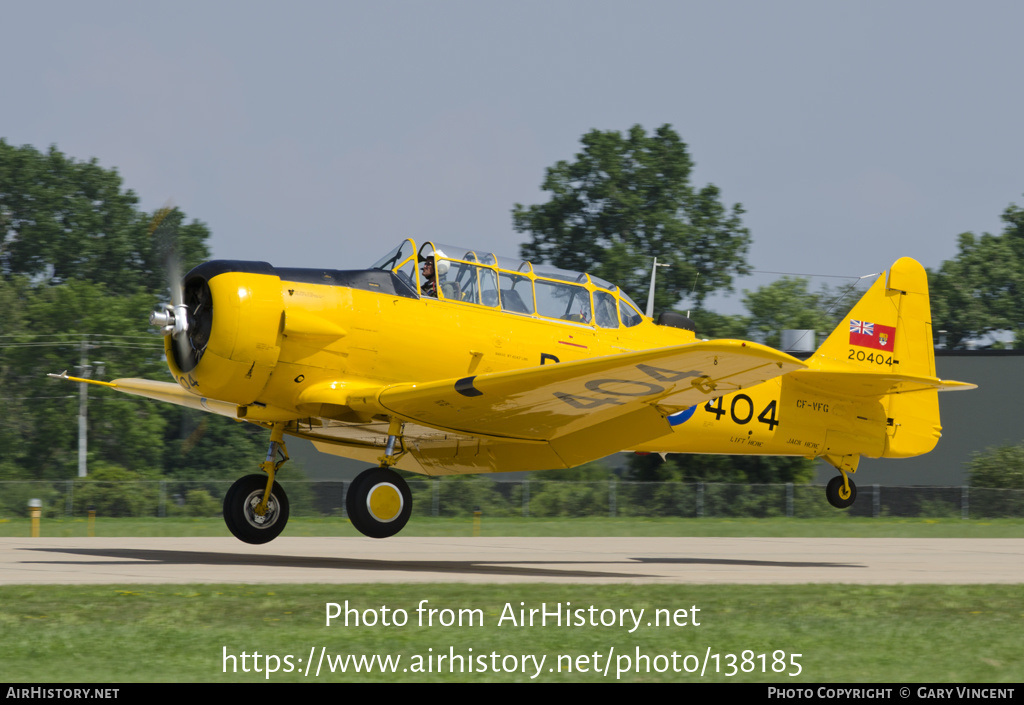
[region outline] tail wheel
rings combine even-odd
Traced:
[[[389,468],[380,467],[369,469],[357,476],[350,486],[346,498],[346,507],[349,519],[355,528],[365,535],[374,538],[386,538],[397,534],[407,523],[411,514],[412,504],[412,495],[406,482],[399,474]]]
[[[826,497],[829,503],[836,508],[843,509],[850,507],[855,502],[857,494],[856,486],[852,480],[848,480],[849,486],[848,492],[844,486],[843,476],[832,477],[826,487]]]
[[[257,512],[257,507],[262,501],[268,479],[266,475],[254,474],[240,479],[233,484],[225,495],[223,513],[226,525],[235,537],[249,544],[264,544],[276,538],[284,529],[289,517],[289,501],[282,487],[275,480],[265,513],[261,515]]]

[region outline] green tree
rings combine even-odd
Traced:
[[[19,380],[25,376],[20,367],[20,349],[12,346],[13,342],[23,339],[28,329],[28,323],[25,316],[25,301],[31,286],[26,277],[0,277],[0,323],[0,406],[4,411],[0,423],[0,445],[4,450],[0,464],[0,479],[11,479],[19,477],[22,473],[20,458],[23,452],[23,441],[27,430],[26,409],[31,408],[33,402],[25,398],[21,385],[13,385],[12,381]]]
[[[29,146],[15,148],[0,139],[0,308],[0,392],[5,416],[0,422],[0,442],[5,450],[0,470],[1,478],[69,478],[77,473],[79,386],[49,379],[46,374],[66,370],[76,376],[85,344],[88,361],[104,361],[104,378],[139,377],[169,380],[161,338],[148,326],[148,315],[160,300],[166,300],[166,255],[172,247],[185,270],[209,257],[207,227],[196,221],[186,224],[185,215],[175,208],[154,229],[152,217],[138,210],[135,194],[122,189],[120,175],[91,161],[78,163],[52,147],[44,154]],[[189,410],[90,387],[89,392],[89,467],[123,467],[129,472],[155,472],[193,477],[227,474],[232,463],[235,475],[255,467],[265,454],[267,438],[253,426],[213,417],[197,435]]]
[[[663,311],[688,296],[696,309],[712,291],[730,289],[733,276],[749,271],[745,259],[751,236],[740,220],[744,212],[739,203],[727,209],[721,202],[719,188],[710,184],[698,190],[690,184],[693,163],[686,145],[668,124],[649,135],[637,124],[626,133],[594,130],[581,137],[583,148],[574,162],[560,161],[548,169],[542,188],[552,195],[547,203],[529,206],[516,204],[512,212],[515,231],[530,234],[532,239],[521,247],[521,255],[536,262],[546,262],[565,269],[589,272],[620,285],[633,298],[646,301],[653,256],[670,267],[659,271],[655,305]]]
[[[85,344],[87,361],[103,361],[105,377],[164,376],[161,341],[148,330],[144,314],[155,298],[142,291],[129,295],[112,295],[104,285],[74,279],[61,285],[38,284],[24,288],[21,303],[25,324],[20,334],[4,338],[2,352],[8,363],[1,381],[4,394],[14,398],[21,437],[16,447],[22,467],[33,477],[57,478],[75,474],[77,463],[78,386],[49,379],[46,374],[66,370],[75,376]],[[141,407],[135,400],[94,387],[89,390],[89,443],[90,457],[128,466],[154,468],[161,465],[161,447],[152,440],[162,434],[166,420],[158,413]]]
[[[752,335],[769,346],[779,348],[781,329],[805,329],[820,330],[825,327],[818,297],[807,290],[808,279],[784,277],[783,278],[760,288],[753,292],[745,291],[743,301],[751,315],[749,328]]]
[[[972,517],[1019,517],[1024,511],[1024,443],[990,448],[981,453],[974,453],[968,465],[968,473],[971,489],[970,510]]]
[[[1024,444],[1002,446],[988,449],[982,453],[974,453],[968,465],[969,482],[971,487],[1013,489],[1024,490]]]
[[[809,483],[814,479],[815,461],[801,457],[782,457],[747,455],[710,455],[668,454],[664,460],[657,454],[635,455],[629,461],[628,479],[639,481],[709,482],[753,484],[786,483]]]
[[[694,323],[697,337],[701,339],[720,339],[729,338],[744,339],[749,337],[749,317],[736,314],[721,314],[702,308],[689,311],[689,316]]]
[[[999,330],[1014,331],[1018,345],[1024,343],[1024,208],[1012,204],[1003,212],[1004,230],[999,236],[985,233],[979,237],[969,232],[961,234],[958,240],[958,254],[954,259],[944,261],[938,270],[929,272],[929,284],[932,302],[933,332],[938,343],[939,331],[944,331],[948,348],[960,347],[965,340]]]
[[[743,302],[747,310],[747,315],[724,315],[701,308],[689,312],[690,318],[694,321],[698,337],[704,339],[724,338],[753,339],[775,347],[780,346],[782,329],[808,329],[816,331],[819,344],[830,333],[858,299],[853,286],[835,288],[824,285],[816,292],[808,291],[808,279],[784,277],[753,291],[744,290]]]
[[[264,429],[247,423],[241,423],[206,413],[151,401],[150,405],[163,411],[170,418],[162,439],[155,439],[164,449],[164,471],[176,478],[189,480],[216,479],[233,480],[244,474],[257,473],[259,463],[264,460],[269,438]],[[298,461],[292,460],[281,469],[286,477],[297,477]]]
[[[122,190],[122,180],[116,170],[100,167],[95,159],[81,163],[65,156],[52,146],[44,155],[31,146],[13,147],[0,140],[0,275],[25,274],[37,283],[59,284],[76,279],[109,286],[113,291],[134,291],[140,288],[161,292],[166,286],[165,253],[172,240],[186,269],[210,257],[206,244],[209,230],[197,220],[185,226],[183,213],[174,209],[160,230],[165,242],[155,242],[150,230],[151,217],[137,209],[137,196],[130,190]]]
[[[781,331],[787,329],[817,331],[819,344],[824,336],[829,334],[857,300],[857,296],[850,296],[852,287],[837,290],[824,285],[816,293],[808,290],[808,279],[784,277],[754,291],[744,291],[744,304],[749,312],[747,333],[752,337],[773,347],[779,347],[781,342]]]
[[[616,473],[604,459],[590,462],[574,468],[547,470],[535,476],[536,480],[567,481],[606,481]]]

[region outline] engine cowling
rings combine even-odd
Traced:
[[[266,262],[211,261],[194,268],[184,278],[184,303],[187,310],[187,354],[179,353],[171,335],[165,336],[165,348],[169,367],[176,380],[187,390],[197,395],[244,405],[254,403],[266,386],[280,355],[283,308],[281,281],[272,266]]]

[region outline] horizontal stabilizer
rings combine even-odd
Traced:
[[[878,397],[890,394],[903,394],[930,390],[945,391],[965,390],[977,388],[975,384],[949,380],[942,380],[936,377],[852,371],[825,371],[817,369],[807,369],[794,372],[791,376],[796,382],[812,387],[816,390],[851,397]]]

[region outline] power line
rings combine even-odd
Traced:
[[[865,278],[865,276],[876,276],[876,274],[872,274],[861,276],[840,275],[818,274],[814,274],[758,270],[750,270],[750,273],[789,276],[793,276],[811,278],[819,277],[826,278],[855,279],[859,280]]]
[[[14,333],[0,335],[0,338],[15,337],[52,338],[57,337],[67,339],[79,340],[84,337],[91,338],[110,338],[155,339],[158,334],[144,335],[112,334],[80,333],[38,334],[36,333]]]
[[[36,396],[14,397],[0,397],[0,401],[6,402],[15,401],[36,400],[45,399],[43,400],[62,399],[71,399],[76,398],[76,395],[65,395],[61,396]]]
[[[13,348],[38,347],[63,347],[75,345],[79,345],[82,341],[80,339],[72,341],[34,342],[12,343],[0,343],[0,349]],[[106,342],[100,341],[91,346],[94,348],[116,349],[163,350],[163,343],[155,343],[149,345],[131,344],[127,344],[115,342]]]

